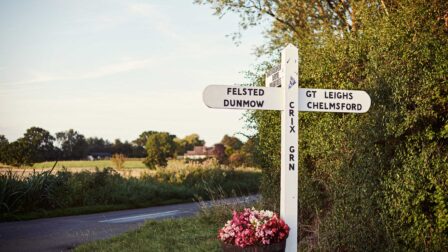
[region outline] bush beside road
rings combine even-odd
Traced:
[[[0,210],[2,220],[21,219],[29,219],[41,217],[88,213],[109,210],[144,207],[157,205],[192,201],[196,198],[208,199],[213,192],[218,192],[225,196],[239,194],[252,194],[258,192],[259,187],[260,171],[249,168],[240,168],[236,169],[210,162],[202,164],[183,164],[176,162],[171,166],[164,168],[160,168],[139,178],[132,177],[126,178],[119,174],[112,167],[101,170],[73,173],[67,170],[36,172],[23,177],[19,174],[11,172],[0,174]]]

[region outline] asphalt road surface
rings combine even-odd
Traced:
[[[157,220],[169,218],[176,218],[194,215],[198,212],[201,206],[197,203],[179,204],[138,209],[108,212],[95,214],[61,217],[40,219],[28,221],[6,222],[0,224],[0,251],[67,251],[72,249],[78,245],[90,241],[109,238],[137,228],[144,223],[145,220]],[[252,202],[258,199],[257,195],[246,197],[228,199],[220,203],[236,202]],[[207,206],[212,203],[206,202],[202,205]]]

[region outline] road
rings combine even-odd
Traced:
[[[201,208],[200,203],[186,203],[180,204],[110,212],[84,215],[40,219],[28,221],[6,222],[0,224],[0,251],[68,251],[80,244],[90,241],[109,238],[137,228],[143,224],[145,220],[157,220],[169,218],[176,218],[194,215]],[[252,202],[257,200],[258,196],[248,196],[250,197],[233,198],[222,201],[221,203],[236,202]],[[211,202],[206,202],[201,205],[207,206],[211,205]]]

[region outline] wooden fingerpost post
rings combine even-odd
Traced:
[[[286,242],[286,252],[297,251],[298,219],[298,128],[298,101],[299,97],[298,62],[298,49],[289,43],[282,51],[281,56],[281,87],[283,95],[283,109],[281,113],[281,176],[280,215],[290,227],[289,237]]]

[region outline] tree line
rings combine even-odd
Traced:
[[[94,157],[108,155],[121,154],[128,158],[145,158],[144,163],[150,168],[154,168],[157,166],[166,166],[168,159],[184,155],[188,150],[192,150],[196,146],[203,146],[205,143],[198,134],[191,134],[181,138],[167,132],[149,131],[142,132],[136,139],[131,142],[117,139],[112,142],[103,138],[95,137],[87,137],[75,130],[71,129],[65,131],[57,132],[54,136],[48,131],[42,128],[36,127],[32,127],[27,129],[23,136],[15,141],[11,142],[3,135],[0,135],[0,163],[16,166],[31,165],[39,162],[61,160],[81,160],[86,159],[89,155]],[[244,164],[248,165],[253,164],[251,151],[253,148],[253,141],[249,140],[245,143],[236,137],[225,135],[220,143],[224,145],[225,151],[218,161],[221,163],[239,166]]]

